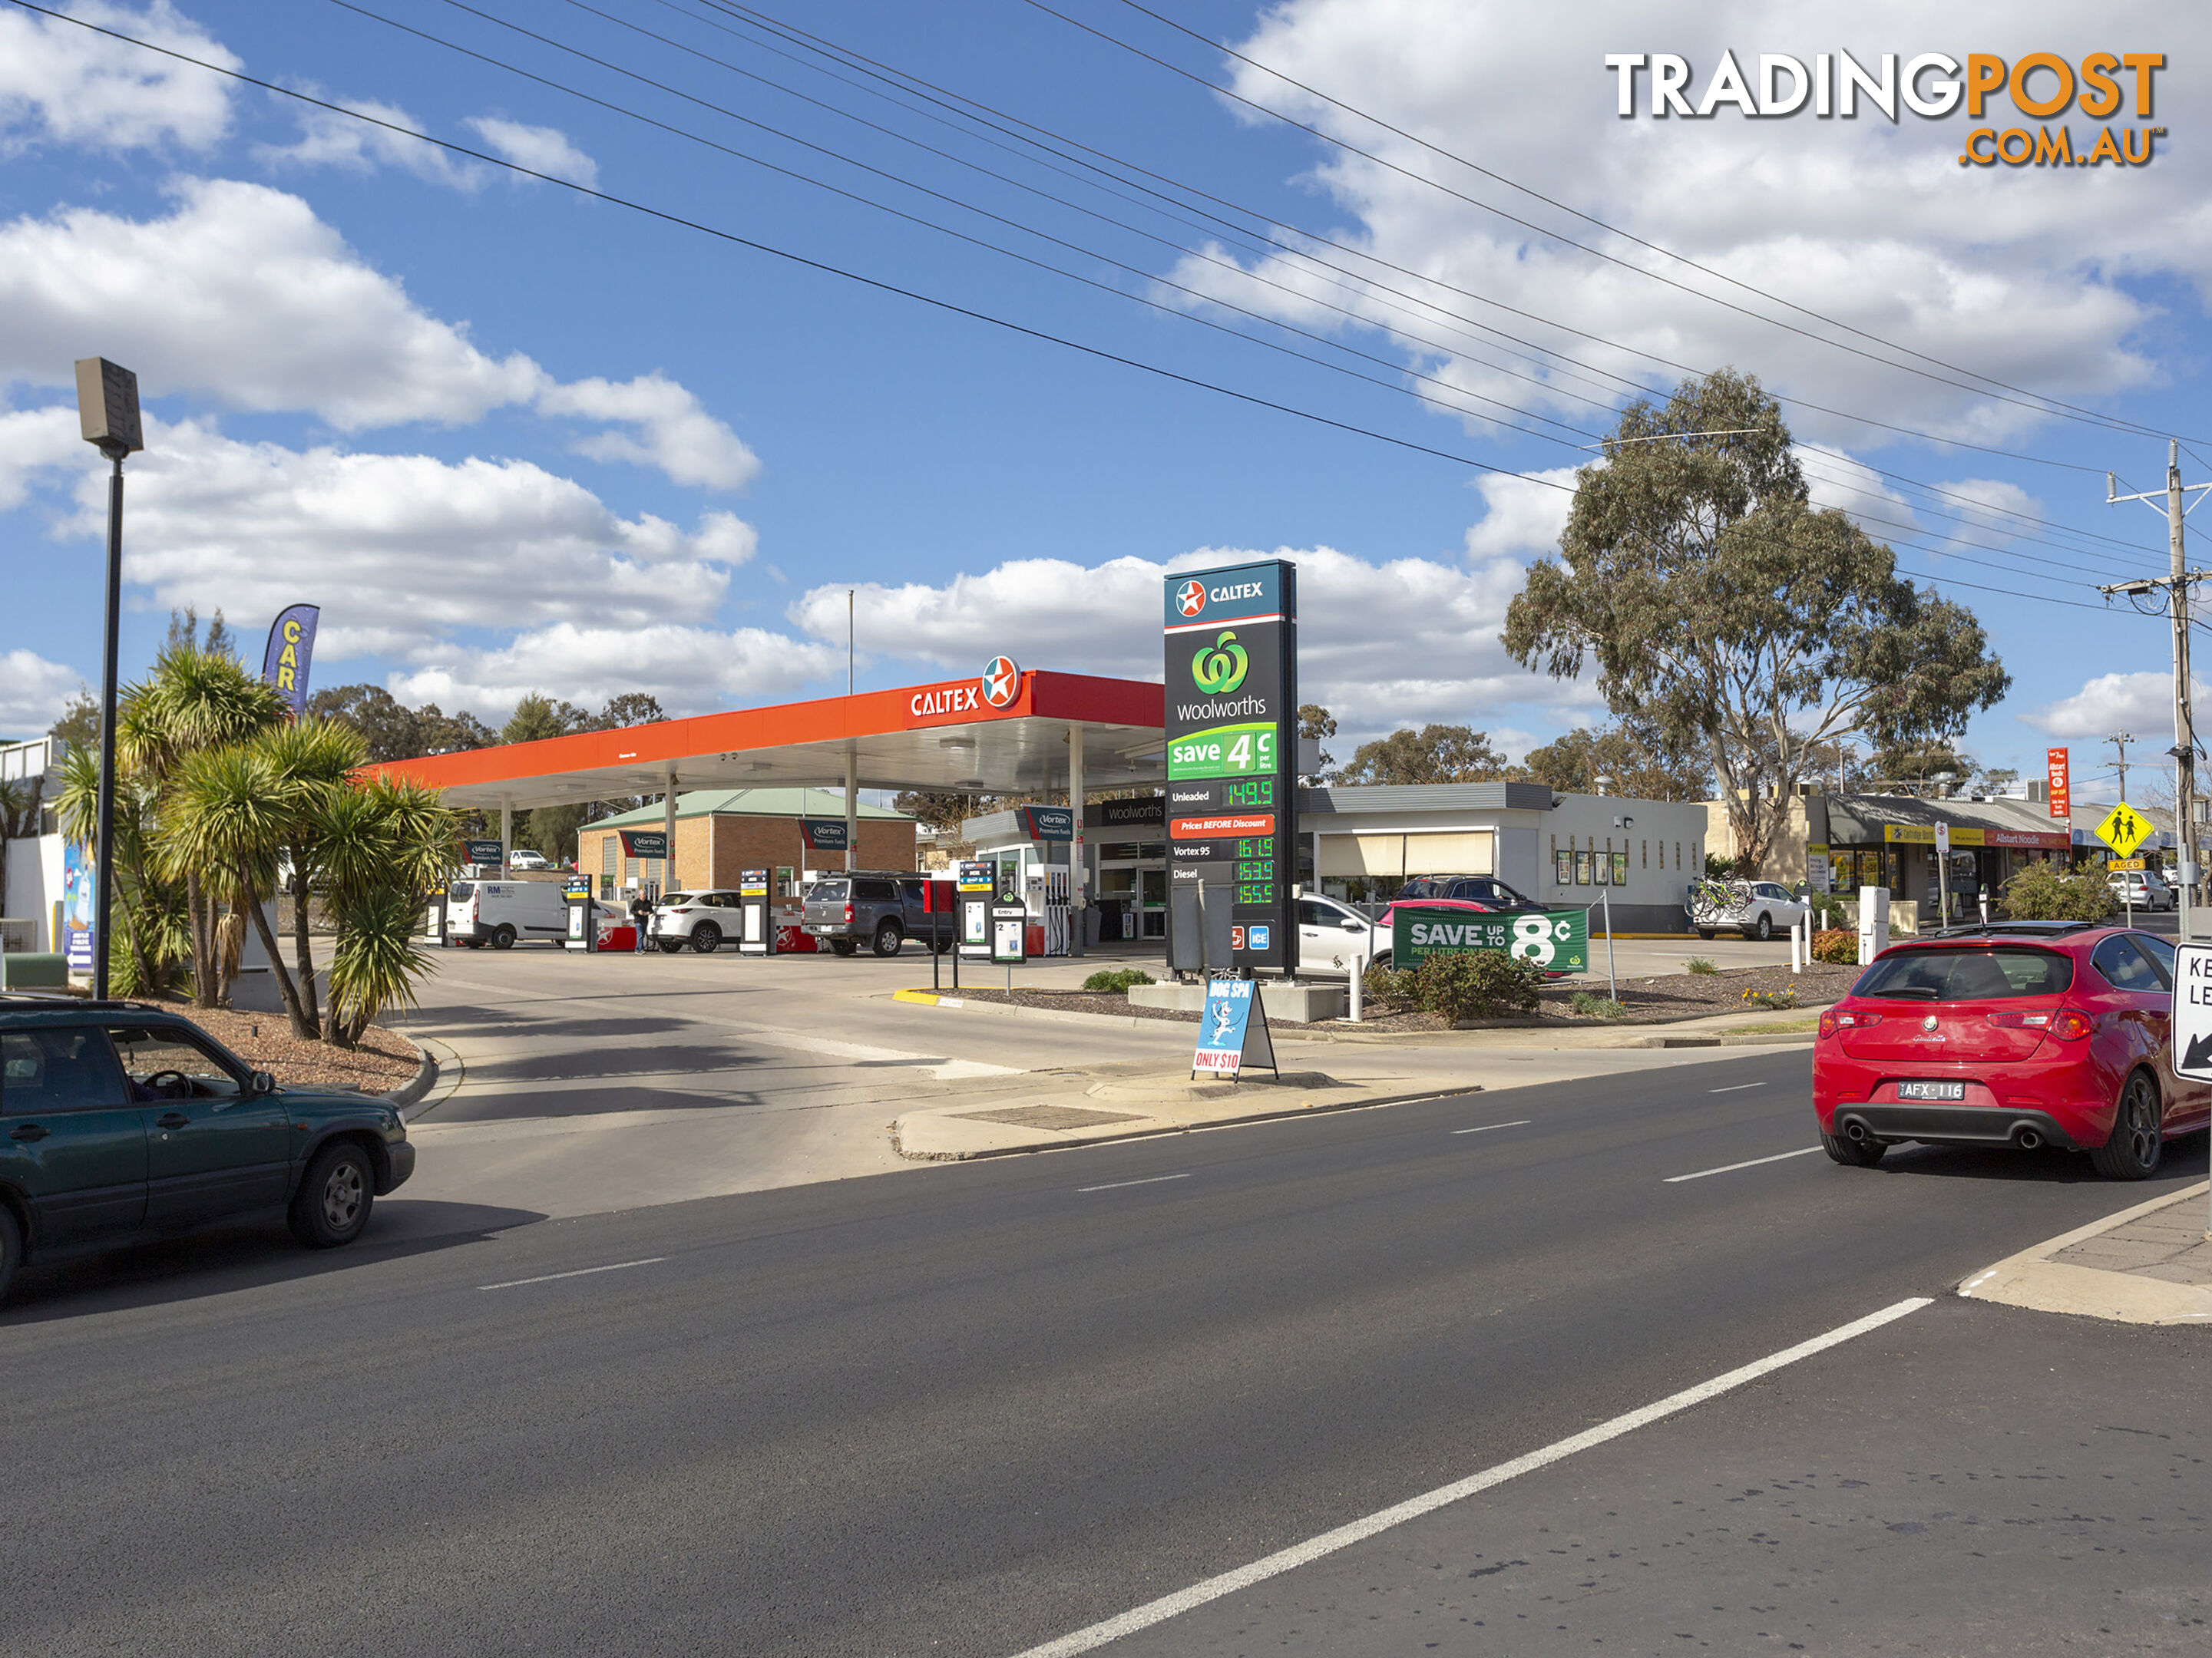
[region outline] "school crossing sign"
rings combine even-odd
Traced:
[[[2120,858],[2131,857],[2140,847],[2156,833],[2154,826],[2141,814],[2123,801],[2101,822],[2094,832]]]
[[[1393,907],[1392,966],[1408,971],[1430,954],[1489,950],[1528,959],[1549,973],[1583,973],[1589,966],[1588,911],[1581,909],[1495,914],[1452,908],[1400,905]]]

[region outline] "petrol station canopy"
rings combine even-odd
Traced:
[[[372,770],[440,788],[456,806],[520,809],[686,789],[801,785],[871,788],[1006,794],[1068,788],[1074,731],[1081,731],[1080,770],[1085,792],[1156,784],[1164,778],[1164,687],[1158,683],[1018,668],[1002,656],[975,677],[381,763]]]

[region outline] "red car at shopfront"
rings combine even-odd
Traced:
[[[2100,926],[2020,923],[1895,945],[1875,958],[1845,999],[1820,1015],[1814,1061],[1814,1101],[1824,1148],[1838,1163],[1871,1167],[1896,1142],[2085,1151],[2106,1178],[2142,1179],[2155,1171],[2168,1139],[2204,1127],[2212,1114],[2212,1085],[2183,1079],[2173,1072],[2169,1037],[2175,946],[2148,932]]]

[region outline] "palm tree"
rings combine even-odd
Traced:
[[[167,796],[173,774],[189,756],[240,743],[283,725],[289,710],[279,693],[254,677],[228,650],[202,650],[183,638],[163,648],[148,680],[128,687],[118,702],[116,737],[118,772],[126,766],[150,784],[158,799]],[[188,863],[180,870],[189,920],[196,1004],[214,1006],[226,999],[231,963],[216,946],[214,904],[228,896],[234,907],[256,908],[259,899],[240,895],[227,884],[224,894],[203,890],[210,871]]]
[[[261,897],[274,889],[289,806],[283,783],[255,744],[235,744],[189,754],[174,769],[165,799],[155,847],[157,865],[175,878],[195,873],[209,895],[242,910],[261,939],[295,1035],[310,1040],[319,1034],[283,959]]]
[[[252,743],[266,770],[282,818],[281,847],[283,881],[292,900],[294,945],[297,988],[309,1023],[319,1021],[315,969],[309,938],[310,901],[323,880],[331,847],[332,798],[353,793],[349,779],[366,759],[366,744],[357,731],[340,720],[309,717],[263,732]]]
[[[379,780],[323,793],[320,838],[326,892],[338,933],[330,974],[328,1039],[339,1047],[356,1047],[365,1028],[387,1006],[416,1003],[414,983],[434,966],[416,940],[423,903],[431,887],[453,870],[460,830],[459,814],[443,805],[435,792],[410,783]]]

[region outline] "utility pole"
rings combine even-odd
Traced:
[[[2178,441],[2170,440],[2166,489],[2118,496],[2113,475],[2108,472],[2108,503],[2139,500],[2166,517],[2169,532],[2169,571],[2165,580],[2140,580],[2105,588],[2106,593],[2125,592],[2132,597],[2164,589],[2173,631],[2175,744],[2170,751],[2176,766],[2175,813],[2179,866],[2178,932],[2183,940],[2191,938],[2191,915],[2198,876],[2194,820],[2193,768],[2197,746],[2194,736],[2190,659],[2191,587],[2209,573],[2187,569],[2184,552],[2184,520],[2212,484],[2183,485],[2179,471]],[[2185,500],[2191,493],[2198,495],[2196,503]]]
[[[2119,732],[2108,735],[2105,741],[2115,746],[2118,752],[2117,769],[2118,783],[2118,799],[2121,803],[2125,803],[2126,750],[2127,744],[2136,740],[2131,732]]]

